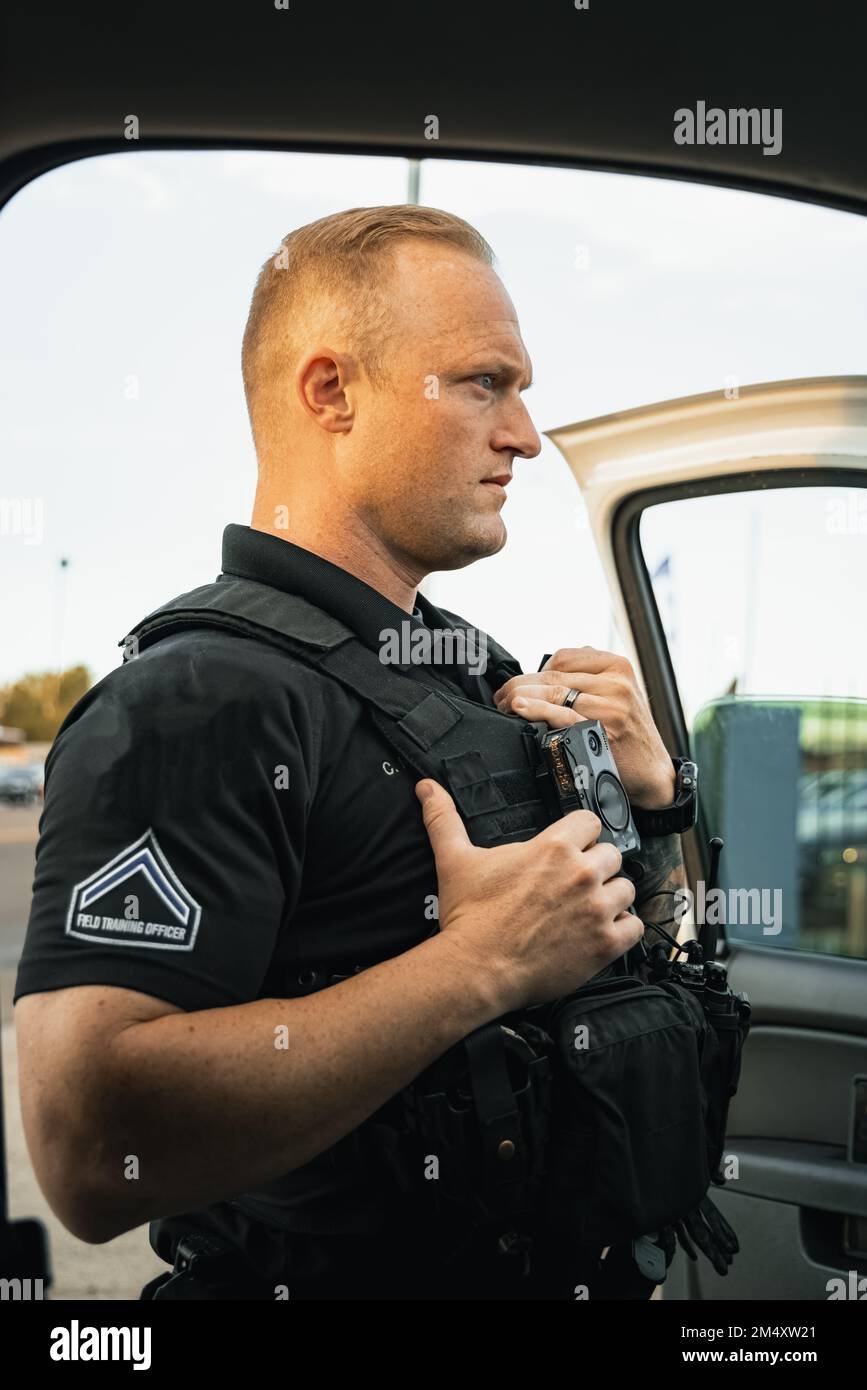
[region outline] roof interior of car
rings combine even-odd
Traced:
[[[699,180],[807,199],[857,211],[867,211],[867,105],[863,93],[867,7],[831,0],[801,11],[788,0],[731,0],[717,6],[689,0],[592,0],[580,11],[573,0],[527,0],[527,4],[490,4],[490,0],[439,0],[432,6],[338,0],[324,7],[311,0],[261,0],[212,5],[149,0],[145,5],[59,0],[6,0],[0,22],[0,206],[36,173],[85,154],[185,146],[338,150],[407,156],[517,160]],[[782,151],[769,156],[757,145],[675,145],[674,111],[700,101],[722,108],[779,108],[782,112]],[[137,143],[124,138],[124,118],[134,113],[141,124]],[[425,138],[427,116],[439,117],[438,139]]]

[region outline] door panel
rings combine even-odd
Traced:
[[[809,1240],[807,1233],[814,1230],[813,1219],[817,1214],[791,1203],[771,1201],[745,1193],[733,1195],[733,1185],[713,1196],[718,1208],[738,1233],[740,1251],[727,1275],[720,1277],[707,1260],[701,1258],[695,1265],[678,1252],[662,1290],[665,1300],[747,1300],[758,1303],[769,1300],[825,1300],[828,1282],[843,1277],[829,1254],[826,1258],[821,1240]],[[752,1324],[766,1325],[770,1319],[757,1309]]]
[[[623,636],[670,752],[700,751],[701,822],[683,841],[690,884],[697,900],[708,866],[707,839],[724,825],[728,904],[779,883],[780,920],[730,917],[719,928],[718,956],[727,965],[733,989],[745,991],[754,1007],[739,1088],[730,1110],[726,1154],[735,1175],[710,1195],[737,1231],[742,1250],[724,1279],[701,1257],[695,1266],[679,1251],[664,1287],[664,1298],[827,1299],[834,1280],[867,1275],[864,1234],[867,1224],[867,1163],[851,1163],[847,1151],[854,1077],[867,1074],[867,697],[862,620],[867,578],[867,378],[784,382],[670,402],[550,431],[582,490]],[[664,538],[666,552],[647,559],[653,533]],[[761,512],[760,546],[744,518]],[[705,498],[698,508],[664,506]]]

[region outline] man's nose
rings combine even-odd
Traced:
[[[506,449],[524,458],[537,457],[541,451],[541,440],[523,401],[518,400],[506,425],[496,431],[492,443],[495,448]]]

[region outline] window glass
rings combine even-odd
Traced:
[[[116,643],[146,611],[217,573],[222,526],[249,519],[256,471],[240,375],[241,337],[256,273],[287,231],[340,208],[407,201],[413,183],[410,164],[399,158],[234,150],[128,152],[76,161],[27,184],[0,214],[0,454],[5,462],[0,490],[1,724],[31,729],[29,748],[0,748],[1,758],[32,767],[32,781],[65,708],[120,660]],[[862,308],[867,288],[867,221],[847,213],[702,185],[616,174],[467,161],[422,161],[417,197],[469,219],[490,240],[533,361],[535,384],[525,397],[538,431],[653,401],[756,381],[867,371]],[[545,434],[540,458],[517,462],[504,513],[510,539],[499,554],[462,571],[428,577],[428,596],[486,629],[533,671],[546,651],[572,644],[627,650],[612,621],[608,590],[575,479]],[[848,696],[818,648],[801,678],[797,616],[787,606],[786,590],[763,587],[761,615],[727,619],[721,650],[710,642],[711,615],[691,633],[719,692],[731,667],[760,688]],[[754,557],[749,526],[764,527],[759,542],[771,554],[773,519],[752,517],[751,506],[720,524],[745,558],[737,578],[742,604]],[[834,608],[816,639],[834,656],[845,617]],[[693,709],[708,696],[684,668],[684,696]],[[823,559],[805,572],[825,570],[834,545],[830,532],[818,535]],[[28,894],[24,886],[12,915],[21,930]],[[791,636],[771,647],[767,629]],[[15,877],[26,886],[29,864]]]
[[[867,594],[867,490],[851,487],[795,487],[731,493],[666,502],[649,507],[640,518],[640,540],[681,695],[700,776],[707,832],[724,838],[719,897],[707,903],[730,939],[867,958],[867,657],[859,614]]]

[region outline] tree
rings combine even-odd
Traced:
[[[0,690],[0,724],[22,729],[29,741],[48,742],[53,740],[65,716],[93,684],[91,674],[86,666],[78,665],[61,672],[28,673]]]

